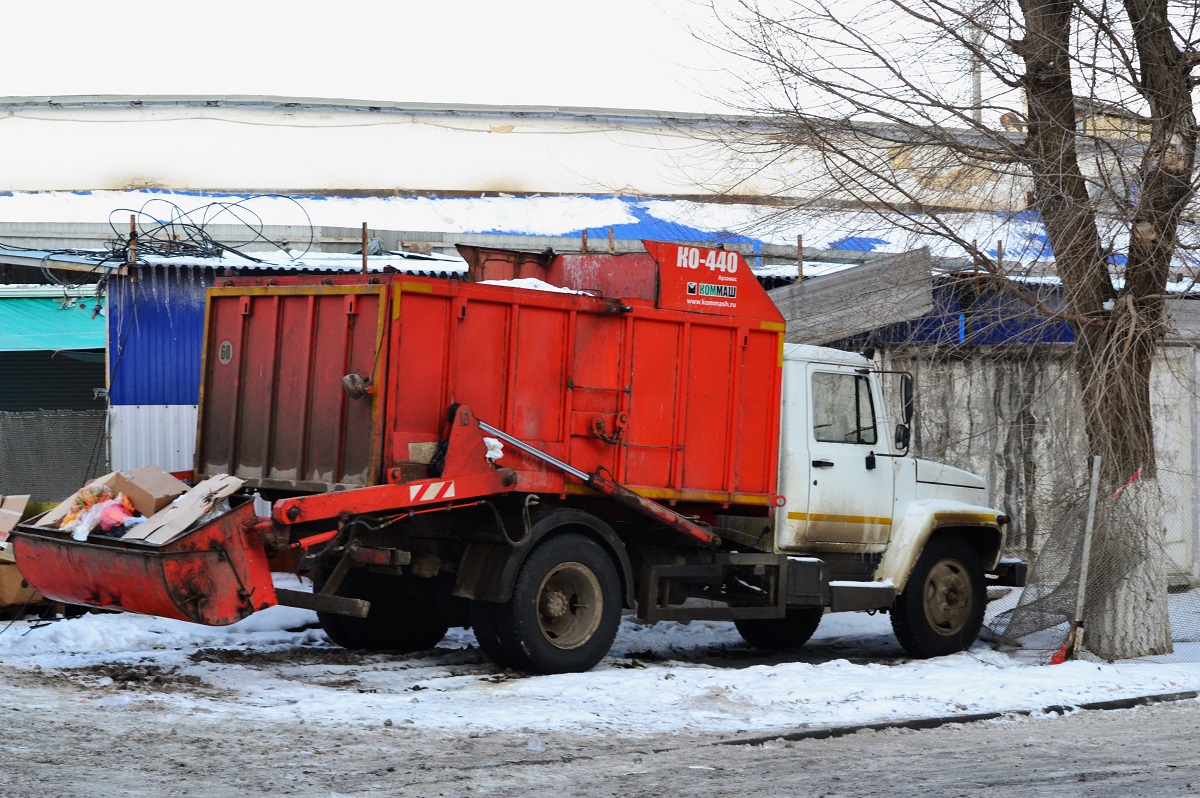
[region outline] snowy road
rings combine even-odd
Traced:
[[[943,794],[989,794],[987,784],[1027,785],[1008,794],[1031,794],[1066,784],[1082,795],[1076,776],[1124,788],[1095,794],[1131,795],[1132,784],[1168,784],[1167,795],[1188,792],[1200,706],[1194,701],[1121,712],[1085,712],[1043,719],[1042,707],[1200,689],[1200,662],[1071,663],[1052,667],[1016,661],[981,644],[963,654],[922,662],[904,659],[884,616],[828,616],[812,642],[799,655],[764,655],[747,648],[729,623],[639,625],[626,618],[611,654],[591,673],[538,677],[498,672],[480,655],[470,631],[454,630],[436,650],[406,657],[348,652],[331,646],[306,612],[278,607],[222,630],[144,617],[103,613],[41,625],[22,621],[0,626],[0,715],[9,796],[214,795],[493,795],[822,794],[801,786],[816,776],[830,795],[916,794],[903,784],[926,784],[940,768],[961,780],[940,782]],[[849,724],[1029,710],[1035,717],[914,732],[897,730],[766,746],[712,746],[713,742]],[[1042,770],[1013,770],[1012,762],[1040,761]],[[1143,730],[1144,722],[1164,725],[1161,741]],[[1059,773],[1043,785],[1032,774]]]

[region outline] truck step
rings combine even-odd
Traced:
[[[832,612],[877,610],[891,607],[897,593],[892,582],[866,582],[832,581],[829,583],[830,593],[830,608]]]
[[[714,562],[698,564],[658,564],[646,566],[638,608],[638,615],[648,621],[730,620],[756,618],[782,618],[786,613],[788,591],[784,577],[787,558],[780,555],[757,553],[717,553]],[[683,586],[685,594],[695,597],[698,588],[710,595],[711,601],[696,597],[682,605],[670,606],[672,582]]]

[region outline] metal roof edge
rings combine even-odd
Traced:
[[[24,108],[53,109],[136,109],[177,107],[186,108],[252,108],[296,110],[303,109],[355,112],[376,112],[493,116],[550,116],[585,117],[597,120],[609,119],[623,121],[762,122],[763,118],[747,115],[600,107],[545,105],[490,105],[486,104],[389,101],[270,95],[101,95],[0,96],[0,109],[16,110]]]

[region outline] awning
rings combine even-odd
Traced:
[[[106,347],[106,317],[96,312],[96,298],[0,298],[0,351],[16,351],[102,349]]]

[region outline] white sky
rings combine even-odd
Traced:
[[[0,96],[24,96],[87,94],[248,94],[453,103],[569,105],[692,111],[720,109],[709,97],[723,94],[718,55],[689,34],[688,24],[703,24],[707,14],[694,0],[607,0],[603,3],[573,3],[560,0],[443,0],[429,3],[346,0],[331,5],[259,0],[208,0],[203,4],[134,0],[114,4],[69,0],[59,3],[21,3],[5,9],[5,60],[11,65],[0,82]]]

